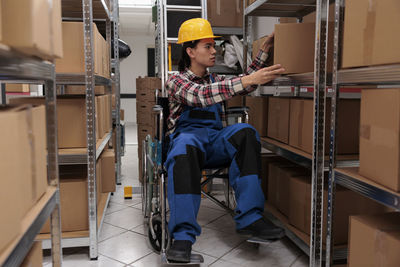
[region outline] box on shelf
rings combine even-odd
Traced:
[[[32,246],[30,250],[21,264],[20,267],[39,267],[43,266],[43,257],[42,242],[40,241],[35,241]]]
[[[0,44],[2,41],[2,4],[0,0]]]
[[[287,74],[305,73],[314,71],[315,37],[315,23],[287,23],[283,24],[275,24],[274,51],[274,64],[281,64]],[[327,71],[332,72],[333,48],[333,25],[332,21],[329,25],[328,33],[330,37],[328,41],[327,62]]]
[[[64,91],[63,94],[66,95],[85,95],[86,93],[86,88],[85,86],[67,85],[64,87]],[[95,86],[94,93],[95,91],[95,95],[101,95],[106,93],[106,90],[105,86]],[[62,92],[58,92],[59,94]]]
[[[279,23],[281,24],[288,23],[297,23],[297,18],[289,17],[280,17],[279,19]]]
[[[15,1],[11,0],[2,0],[2,31],[3,43],[21,52],[47,59],[59,58],[63,56],[63,50],[61,38],[61,0],[54,1],[51,7],[48,0],[38,0],[34,1],[28,0]]]
[[[273,177],[270,176],[270,165],[275,164],[281,164],[287,161],[283,158],[275,155],[267,154],[261,154],[261,161],[262,165],[261,176],[261,185],[265,198],[269,200],[270,198],[269,187],[270,179],[274,180],[273,181],[272,183],[274,183],[275,176]],[[271,194],[273,195],[275,194],[275,190],[276,186],[272,186],[274,192]]]
[[[289,124],[290,106],[290,102],[288,98],[269,97],[268,112],[268,119],[267,136],[274,139],[287,144],[289,141]]]
[[[113,150],[106,150],[102,153],[101,157],[102,175],[102,183],[101,181],[102,188],[102,192],[105,193],[111,192],[115,192],[116,188],[115,166],[115,154]]]
[[[226,106],[227,108],[234,107],[242,107],[243,105],[243,96],[239,95],[237,95],[235,96],[230,99],[226,101]]]
[[[399,139],[400,125],[400,89],[395,88],[393,89],[368,89],[362,90],[361,97],[360,144],[360,166],[359,170],[360,174],[382,185],[395,191],[400,191],[400,143]]]
[[[358,154],[359,150],[359,132],[360,110],[360,101],[355,99],[341,99],[338,105],[337,114],[336,145],[338,154]],[[312,99],[297,99],[290,99],[290,116],[289,145],[300,149],[312,155],[313,145],[314,103]],[[325,132],[330,133],[331,111],[331,103],[329,99],[326,101]],[[329,152],[330,134],[326,134],[325,137],[325,153],[328,154]]]
[[[29,84],[6,84],[6,92],[23,93],[28,93],[30,92],[30,88]]]
[[[359,194],[351,191],[337,185],[335,199],[334,230],[334,241],[336,245],[347,244],[348,238],[349,216],[359,214],[371,214],[383,212],[385,211],[385,207],[371,200],[366,198]],[[295,177],[290,180],[290,185],[289,194],[290,198],[289,209],[289,222],[295,227],[310,236],[311,222],[311,176],[307,177]],[[327,215],[327,203],[328,195],[327,186],[324,186],[324,214]],[[326,236],[326,226],[324,226],[322,236]]]
[[[400,63],[400,50],[398,49],[400,42],[400,36],[392,33],[400,32],[400,18],[399,14],[400,8],[398,0],[377,1],[365,0],[348,0],[346,4],[344,23],[343,42],[342,67],[346,68],[387,64]]]
[[[268,98],[266,97],[256,97],[246,96],[246,106],[250,108],[249,113],[249,124],[253,126],[258,132],[260,136],[267,136],[268,116]]]
[[[400,265],[400,255],[398,252],[400,249],[400,213],[384,213],[386,214],[351,216],[350,220],[349,241],[348,266],[353,267],[363,266],[368,267],[376,266],[395,267]]]
[[[207,9],[208,19],[213,27],[243,27],[243,0],[207,0]]]
[[[56,73],[85,73],[84,39],[83,32],[83,22],[63,22],[62,25],[63,43],[64,55],[62,59],[58,59],[55,61],[56,69]],[[100,34],[96,26],[93,22],[93,35],[94,59],[94,67],[93,65],[94,74],[101,75],[103,74],[102,50],[103,46],[102,43],[104,39]]]

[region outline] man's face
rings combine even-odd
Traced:
[[[200,41],[195,48],[188,48],[188,50],[187,51],[192,60],[192,62],[195,61],[200,65],[201,65],[205,67],[211,67],[215,65],[215,57],[216,55],[215,42],[214,40],[210,38],[211,39],[204,39],[200,40]]]

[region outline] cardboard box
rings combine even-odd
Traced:
[[[265,36],[257,40],[253,41],[252,48],[252,59],[254,60],[256,57],[258,53],[265,41],[268,37],[269,36]]]
[[[102,59],[103,69],[103,76],[109,78],[110,78],[110,73],[111,75],[110,68],[110,45],[106,42],[108,41],[104,40],[103,45],[103,55]]]
[[[2,0],[0,0],[0,44],[2,41]]]
[[[86,105],[85,98],[81,97],[57,97],[57,110],[58,132],[58,144],[59,148],[78,148],[87,147],[86,126]],[[32,98],[13,98],[9,100],[11,104],[21,104],[30,103],[39,105],[43,105],[45,103],[45,99],[42,97],[34,97]]]
[[[400,93],[399,89],[369,89],[362,90],[361,99],[360,144],[360,174],[382,185],[395,191],[400,191],[400,145],[399,141],[400,127]]]
[[[266,97],[256,97],[246,96],[246,106],[250,108],[249,113],[249,124],[253,126],[258,132],[260,136],[267,136],[268,116],[268,98]]]
[[[156,89],[153,90],[144,88],[137,88],[136,95],[136,99],[137,103],[155,102],[156,96]]]
[[[125,112],[124,114],[124,109],[120,109],[120,120],[124,120],[124,116]]]
[[[400,248],[400,213],[387,213],[373,216],[352,216],[350,219],[349,244],[348,265],[350,267],[356,267],[360,266],[367,267],[383,266],[388,267],[395,267],[400,265],[400,254],[398,253]]]
[[[267,200],[269,200],[270,196],[269,195],[269,180],[275,178],[270,176],[270,167],[271,165],[286,162],[286,160],[285,159],[280,157],[273,154],[261,154],[261,161],[262,165],[261,176],[261,185],[264,195]],[[276,185],[273,185],[272,189],[275,193],[276,187]]]
[[[115,166],[115,154],[113,150],[106,150],[102,153],[101,158],[102,179],[101,183],[102,187],[102,192],[105,193],[111,192],[115,192],[116,188]]]
[[[63,56],[62,51],[63,51],[61,37],[61,5],[60,0],[54,0],[51,8],[48,0],[35,0],[37,1],[25,0],[18,1],[10,0],[2,0],[2,12],[3,26],[2,30],[3,38],[2,42],[21,52],[47,59],[57,58]]]
[[[316,15],[316,13],[314,12],[311,13],[303,17],[302,22],[305,23],[315,23]],[[333,22],[335,21],[335,4],[330,4],[329,9],[328,21]],[[346,13],[347,11],[347,2],[346,4]]]
[[[29,84],[6,84],[6,92],[26,93],[28,93],[30,92],[30,88]]]
[[[83,22],[63,22],[62,25],[63,43],[63,47],[64,55],[62,59],[58,59],[55,61],[57,73],[85,73],[84,41],[83,30]],[[93,23],[93,36],[94,58],[94,73],[98,75],[102,75],[102,45],[101,43],[104,39],[98,31],[97,26]]]
[[[290,99],[290,116],[289,145],[300,149],[312,155],[313,145],[314,105],[313,99]],[[336,132],[337,138],[336,142],[338,154],[358,154],[359,150],[359,131],[360,109],[360,101],[355,99],[341,99],[338,105],[337,126]],[[331,117],[331,103],[329,98],[326,103],[325,136],[325,153],[329,155],[330,134],[329,136]]]
[[[86,86],[82,86],[66,85],[64,88],[64,95],[85,95],[86,93]],[[102,95],[106,93],[106,89],[105,86],[95,86],[94,93],[95,91],[95,95]]]
[[[268,107],[268,119],[267,136],[287,144],[289,141],[289,124],[290,106],[290,102],[289,98],[284,98],[270,97]]]
[[[357,214],[370,214],[379,213],[385,211],[385,207],[375,202],[366,198],[359,194],[343,188],[344,187],[337,186],[335,198],[334,231],[334,241],[336,245],[346,244],[348,239],[349,216]],[[310,236],[311,222],[311,176],[304,176],[300,177],[291,177],[289,193],[290,199],[289,208],[289,222],[295,227]],[[327,186],[324,186],[324,214],[327,215],[327,203],[328,195]],[[322,236],[326,236],[326,226],[324,226]]]
[[[213,27],[243,27],[243,0],[207,0],[207,9],[208,19]]]
[[[32,246],[30,250],[26,256],[25,257],[24,261],[21,263],[20,267],[42,267],[43,265],[43,257],[42,242],[40,241],[35,241]]]
[[[400,63],[400,50],[398,49],[400,42],[400,36],[392,33],[400,32],[400,18],[399,14],[400,8],[400,3],[396,0],[379,1],[361,0],[348,0],[346,4],[343,39],[342,67],[345,68],[387,64]]]
[[[280,17],[279,19],[279,23],[281,24],[286,23],[297,23],[297,18],[289,17]]]
[[[234,107],[242,107],[243,105],[243,97],[245,96],[237,95],[235,96],[230,99],[226,101],[226,106],[227,108]]]
[[[146,102],[155,102],[155,98],[156,90],[161,90],[161,79],[156,77],[143,77],[143,78],[139,76],[136,80],[136,89],[137,103]]]
[[[137,103],[136,108],[137,106],[137,123],[139,124],[143,124],[153,126],[154,124],[155,116],[152,110],[155,104],[155,102],[145,102],[143,103]]]
[[[281,64],[287,74],[314,72],[315,42],[315,23],[287,23],[285,24],[276,24],[275,27],[274,50],[274,64]],[[333,48],[333,23],[329,23],[328,33],[330,37],[328,41],[327,62],[327,68],[328,72],[332,72]]]

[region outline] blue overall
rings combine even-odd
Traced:
[[[174,240],[190,240],[193,244],[201,232],[201,228],[196,219],[200,205],[201,197],[201,190],[200,185],[202,169],[229,167],[229,183],[234,190],[237,204],[234,218],[237,229],[244,228],[262,217],[264,206],[264,197],[260,184],[260,172],[261,168],[260,155],[261,146],[258,133],[251,125],[243,123],[236,124],[223,128],[220,115],[221,111],[221,103],[203,108],[197,108],[186,106],[184,111],[178,120],[177,127],[174,133],[170,135],[170,146],[165,164],[168,174],[168,198],[170,210],[169,230]]]

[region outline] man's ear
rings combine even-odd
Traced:
[[[188,54],[190,58],[194,58],[195,57],[193,49],[189,47],[186,48],[186,53]]]

